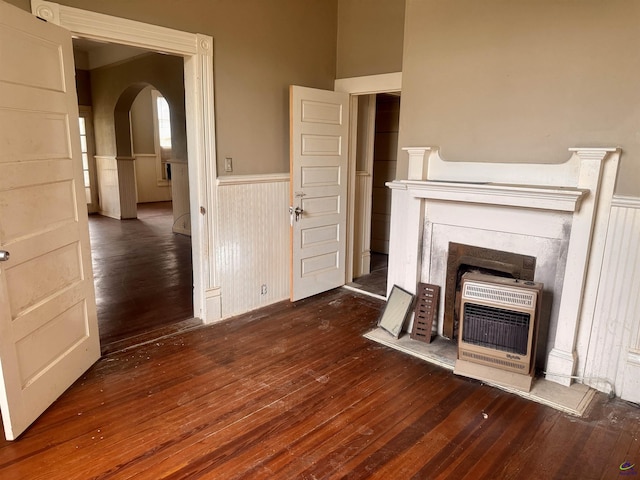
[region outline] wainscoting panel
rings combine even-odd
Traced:
[[[217,261],[220,271],[220,284],[222,291],[222,314],[223,318],[248,311],[289,298],[289,238],[290,220],[288,211],[289,199],[289,174],[282,175],[221,177],[218,181],[219,235]]]
[[[96,160],[99,195],[99,214],[118,219],[120,219],[120,204],[118,180],[117,162],[115,156],[95,156]]]
[[[585,366],[585,383],[607,392],[611,389],[609,383],[613,384],[616,394],[627,400],[640,403],[640,205],[640,198],[624,197],[617,196],[613,201],[602,271],[596,303],[594,319]]]

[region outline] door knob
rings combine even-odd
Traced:
[[[294,218],[296,222],[299,221],[300,217],[304,211],[303,208],[290,206],[289,208],[289,212],[291,216],[291,222],[292,226],[293,224]]]
[[[5,261],[9,260],[10,254],[9,252],[4,250],[0,250],[0,261]]]

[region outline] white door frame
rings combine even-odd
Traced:
[[[213,73],[213,38],[206,35],[189,33],[131,20],[97,13],[41,0],[31,0],[32,14],[68,29],[72,35],[89,39],[132,46],[184,57],[186,124],[189,174],[194,294],[194,316],[208,323],[221,318],[221,303],[218,271],[215,261],[215,245],[217,241],[216,168]]]
[[[360,95],[397,92],[401,91],[402,83],[402,71],[393,73],[336,79],[334,83],[334,91],[343,92],[351,94],[350,111],[350,127],[348,173],[349,182],[348,188],[347,234],[345,283],[350,283],[353,279],[354,232],[355,200],[356,156],[357,117],[358,107],[356,96]],[[371,202],[369,202],[367,215],[371,216]]]

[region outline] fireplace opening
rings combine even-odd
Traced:
[[[459,311],[462,277],[467,272],[487,274],[502,277],[533,281],[536,261],[535,257],[497,250],[449,242],[444,301],[444,311],[443,336],[450,339],[456,339],[459,325]]]

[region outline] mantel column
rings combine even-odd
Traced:
[[[404,183],[400,181],[386,183],[392,191],[392,201],[391,210],[387,293],[388,297],[394,284],[414,294],[421,274],[421,257],[424,222],[424,201],[411,195]]]
[[[386,184],[392,191],[392,198],[390,227],[389,260],[387,291],[387,297],[395,284],[412,293],[416,292],[417,284],[420,280],[423,231],[424,227],[424,201],[410,194],[404,181],[394,181]],[[409,165],[408,174],[409,180],[426,180],[428,161],[425,157],[425,152],[432,150],[427,147],[402,148],[409,153]]]
[[[572,377],[575,373],[577,358],[575,347],[582,305],[584,289],[593,232],[600,191],[600,184],[604,161],[610,153],[618,150],[614,148],[573,148],[569,150],[580,158],[580,170],[577,188],[586,189],[590,192],[583,201],[578,211],[574,213],[567,254],[567,259],[558,317],[558,325],[555,334],[554,345],[549,354],[546,369],[546,378],[557,383],[568,386],[572,383]]]

